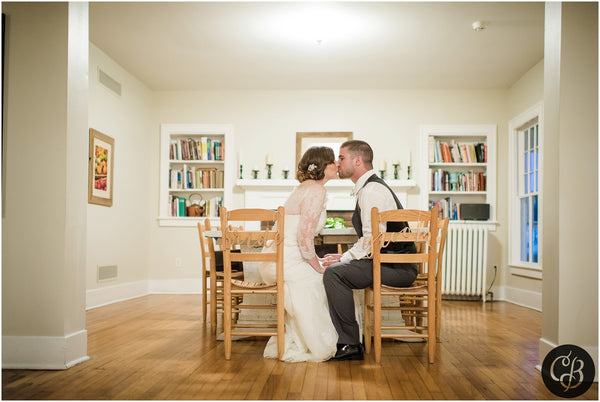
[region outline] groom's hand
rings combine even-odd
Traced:
[[[328,267],[328,266],[333,264],[339,262],[341,257],[341,254],[326,254],[321,261],[322,266],[324,267]]]

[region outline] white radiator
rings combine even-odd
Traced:
[[[450,224],[448,230],[442,266],[442,296],[480,297],[485,302],[485,296],[488,236],[488,229],[482,225],[472,225],[464,224],[454,225]]]

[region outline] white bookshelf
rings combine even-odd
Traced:
[[[443,202],[450,200],[450,214],[452,214],[452,205],[458,203],[484,203],[490,205],[490,218],[486,221],[468,221],[471,223],[496,224],[496,140],[497,130],[496,125],[421,125],[420,130],[421,153],[420,158],[421,173],[420,177],[421,201],[421,208],[430,209],[431,202]],[[463,144],[468,145],[485,144],[487,159],[477,161],[472,158],[467,162],[462,158],[456,158],[450,162],[433,156],[439,148],[435,146],[436,140],[440,143],[446,143],[450,146]],[[485,178],[485,189],[480,181],[483,174]],[[463,221],[450,221],[454,223],[466,223]],[[436,179],[443,178],[434,183],[434,175]],[[453,177],[452,183],[448,178]],[[473,186],[474,181],[479,184]]]
[[[231,148],[233,142],[234,130],[233,125],[225,124],[161,124],[160,160],[160,178],[159,215],[158,220],[160,226],[195,226],[197,222],[203,220],[208,216],[214,224],[218,226],[218,207],[222,205],[229,206],[232,195],[231,173],[235,168]],[[180,210],[173,207],[172,202],[175,197],[185,199],[185,202],[203,200],[207,202],[205,213],[200,217],[179,216]],[[197,143],[210,143],[211,152],[202,155]],[[191,143],[196,145],[196,153],[183,154],[182,148]],[[215,145],[218,141],[223,152],[215,152]],[[178,152],[172,152],[173,145],[177,144]],[[204,173],[208,179],[200,180]],[[176,177],[181,178],[180,182]]]

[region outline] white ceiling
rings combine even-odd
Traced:
[[[439,2],[344,2],[330,3],[308,2],[90,2],[90,41],[153,90],[254,89],[507,89],[543,57],[544,2],[471,2],[461,3]],[[471,23],[481,20],[486,28],[475,33]],[[304,32],[311,27],[321,33]]]

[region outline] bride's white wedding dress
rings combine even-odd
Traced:
[[[326,194],[323,186],[313,181],[305,181],[291,194],[285,205],[284,262],[285,341],[285,351],[281,360],[292,362],[310,361],[318,362],[327,360],[336,353],[337,333],[331,321],[321,273],[317,272],[307,261],[315,256],[314,245],[314,236],[323,228],[326,219],[325,202]],[[275,264],[261,264],[259,270],[265,283],[275,283]],[[264,351],[264,357],[277,358],[277,345],[276,338],[271,336]]]

